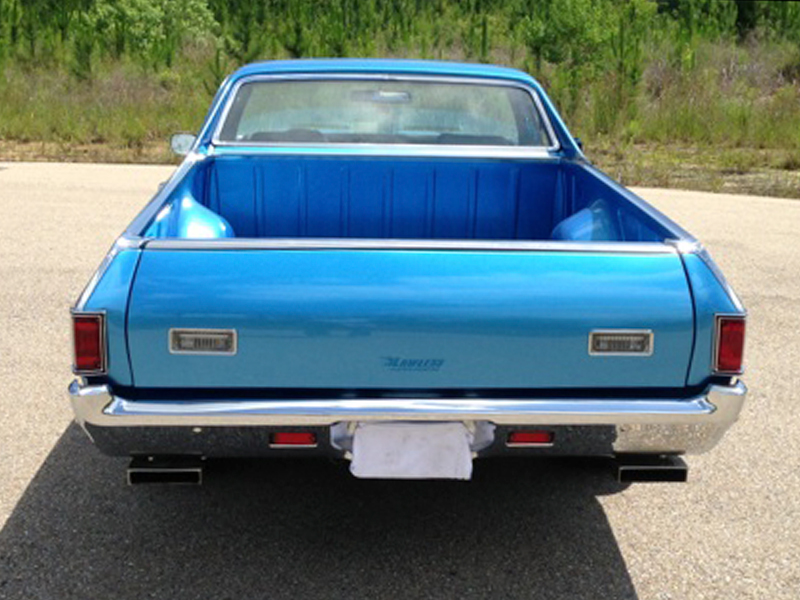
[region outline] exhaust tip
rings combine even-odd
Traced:
[[[203,466],[200,458],[190,457],[167,458],[157,457],[133,457],[127,471],[127,485],[154,484],[185,485],[201,485],[203,478]]]
[[[651,482],[686,482],[688,478],[688,467],[684,460],[678,456],[662,455],[629,455],[616,457],[616,478],[619,483]]]

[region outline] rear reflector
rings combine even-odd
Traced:
[[[740,374],[743,370],[743,357],[745,334],[745,318],[737,316],[733,317],[717,316],[715,361],[714,370],[719,373],[726,374]]]
[[[104,315],[100,313],[74,313],[72,317],[73,321],[74,361],[73,371],[77,374],[103,374],[106,369],[105,348]]]
[[[590,332],[589,355],[618,356],[650,356],[653,352],[653,333],[649,330],[599,330]]]
[[[536,430],[532,431],[516,431],[509,433],[507,440],[507,446],[525,447],[542,446],[549,446],[553,444],[554,436],[553,432],[541,430]]]
[[[170,343],[170,352],[176,354],[214,354],[235,355],[237,350],[237,338],[235,330],[202,329],[171,329],[169,333]]]
[[[316,438],[316,434],[312,432],[276,432],[271,435],[270,444],[273,447],[314,447],[317,445]]]

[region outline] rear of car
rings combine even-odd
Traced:
[[[76,382],[70,388],[76,417],[102,451],[137,457],[157,458],[317,454],[351,459],[354,474],[365,477],[469,477],[475,456],[524,454],[616,457],[642,478],[674,478],[686,472],[672,457],[711,449],[739,415],[746,390],[741,382],[745,311],[706,252],[688,233],[588,164],[537,83],[517,71],[478,66],[396,61],[298,61],[246,67],[224,83],[190,156],[116,244],[74,309]]]

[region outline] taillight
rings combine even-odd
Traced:
[[[105,315],[101,313],[73,313],[72,317],[73,323],[74,361],[73,371],[77,374],[104,374],[106,369],[105,334]]]
[[[714,361],[714,369],[717,373],[726,374],[740,374],[743,370],[743,357],[745,334],[745,318],[740,316],[718,316],[716,324],[716,347]]]

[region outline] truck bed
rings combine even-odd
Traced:
[[[647,208],[590,166],[563,162],[557,159],[514,160],[482,158],[439,158],[264,155],[256,153],[248,156],[212,156],[194,167],[168,205],[172,210],[163,210],[146,234],[156,237],[329,238],[452,240],[548,240],[660,242],[674,233],[651,216]],[[204,229],[193,225],[216,220],[224,224]]]

